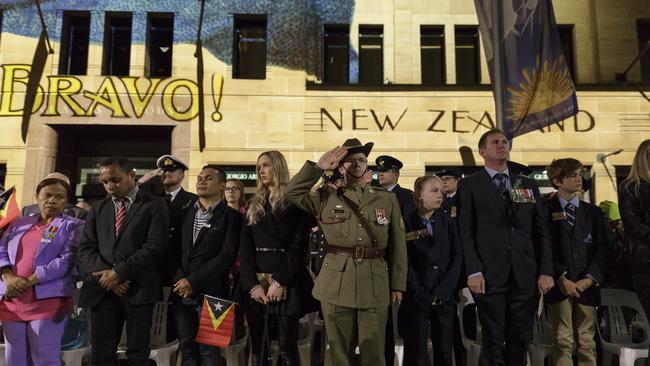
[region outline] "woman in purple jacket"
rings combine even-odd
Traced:
[[[11,224],[0,240],[0,268],[1,272],[0,293],[0,315],[5,341],[5,356],[8,365],[60,365],[60,344],[72,305],[72,297],[76,273],[76,252],[84,225],[84,221],[62,214],[70,193],[70,186],[64,181],[54,178],[48,178],[40,182],[36,190],[36,198],[41,213],[18,219]]]

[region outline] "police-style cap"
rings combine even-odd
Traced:
[[[374,145],[374,142],[369,142],[364,145],[356,138],[351,138],[353,139],[348,139],[344,142],[342,146],[347,148],[347,152],[346,157],[352,154],[359,153],[363,153],[367,157],[368,157]]]
[[[437,177],[452,176],[458,178],[462,178],[462,172],[460,169],[456,168],[447,168],[443,170],[435,173]]]
[[[391,169],[399,170],[403,167],[403,163],[399,160],[393,157],[385,155],[381,155],[374,160],[377,166],[376,169],[379,172],[383,172],[387,171]]]
[[[165,171],[174,171],[180,169],[185,170],[189,170],[186,164],[171,155],[163,155],[158,159],[156,163],[157,167]]]

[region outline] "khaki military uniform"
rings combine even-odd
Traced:
[[[331,354],[330,361],[332,365],[340,366],[353,365],[355,346],[360,345],[361,365],[384,366],[384,337],[391,290],[404,292],[406,288],[407,256],[403,222],[395,194],[364,184],[351,188],[337,190],[326,185],[316,191],[311,189],[321,177],[322,171],[315,163],[308,161],[288,185],[285,194],[292,203],[319,218],[328,245],[353,248],[357,247],[385,249],[389,254],[390,264],[382,258],[357,260],[350,256],[327,254],[313,290],[313,296],[321,302]],[[344,195],[357,204],[361,212],[368,220],[377,240],[375,245],[354,212],[340,195]]]

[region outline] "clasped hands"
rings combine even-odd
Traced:
[[[27,278],[20,276],[16,275],[13,271],[8,271],[2,274],[2,279],[4,283],[6,291],[5,292],[5,296],[8,298],[14,298],[19,296],[27,290],[39,282],[35,274],[33,274]]]
[[[559,288],[563,295],[574,298],[580,298],[583,293],[594,284],[592,278],[585,278],[574,282],[568,279],[564,276],[561,276],[559,280]]]
[[[118,296],[122,296],[127,293],[131,282],[127,280],[128,281],[121,282],[116,272],[110,268],[106,270],[98,271],[91,273],[97,280],[101,287],[108,291],[112,291],[114,293]]]
[[[261,285],[256,285],[250,292],[251,298],[261,304],[268,304],[274,302],[278,302],[282,300],[283,286],[278,286],[274,284],[271,284],[268,289],[266,293],[264,291]]]
[[[191,284],[187,279],[188,278],[182,278],[175,283],[174,282],[173,292],[177,294],[179,296],[183,298],[185,298],[193,296],[194,292],[194,291]]]
[[[479,273],[475,275],[470,276],[467,280],[467,284],[471,292],[475,294],[485,294],[486,288],[486,284],[485,279],[483,275]],[[540,295],[546,294],[554,285],[554,281],[552,276],[541,274],[538,279],[537,284],[538,291]]]

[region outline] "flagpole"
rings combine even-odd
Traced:
[[[53,48],[51,46],[48,33],[47,30],[45,21],[42,12],[39,1],[35,0],[35,2],[40,20],[46,43],[47,47],[48,54],[53,54],[54,52]]]
[[[504,88],[502,57],[503,53],[502,52],[503,47],[502,38],[502,18],[503,0],[491,0],[492,24],[493,65],[493,80],[491,80],[493,84],[495,101],[496,127],[504,131],[508,136],[508,131],[505,131],[504,120],[504,96],[503,92]]]

